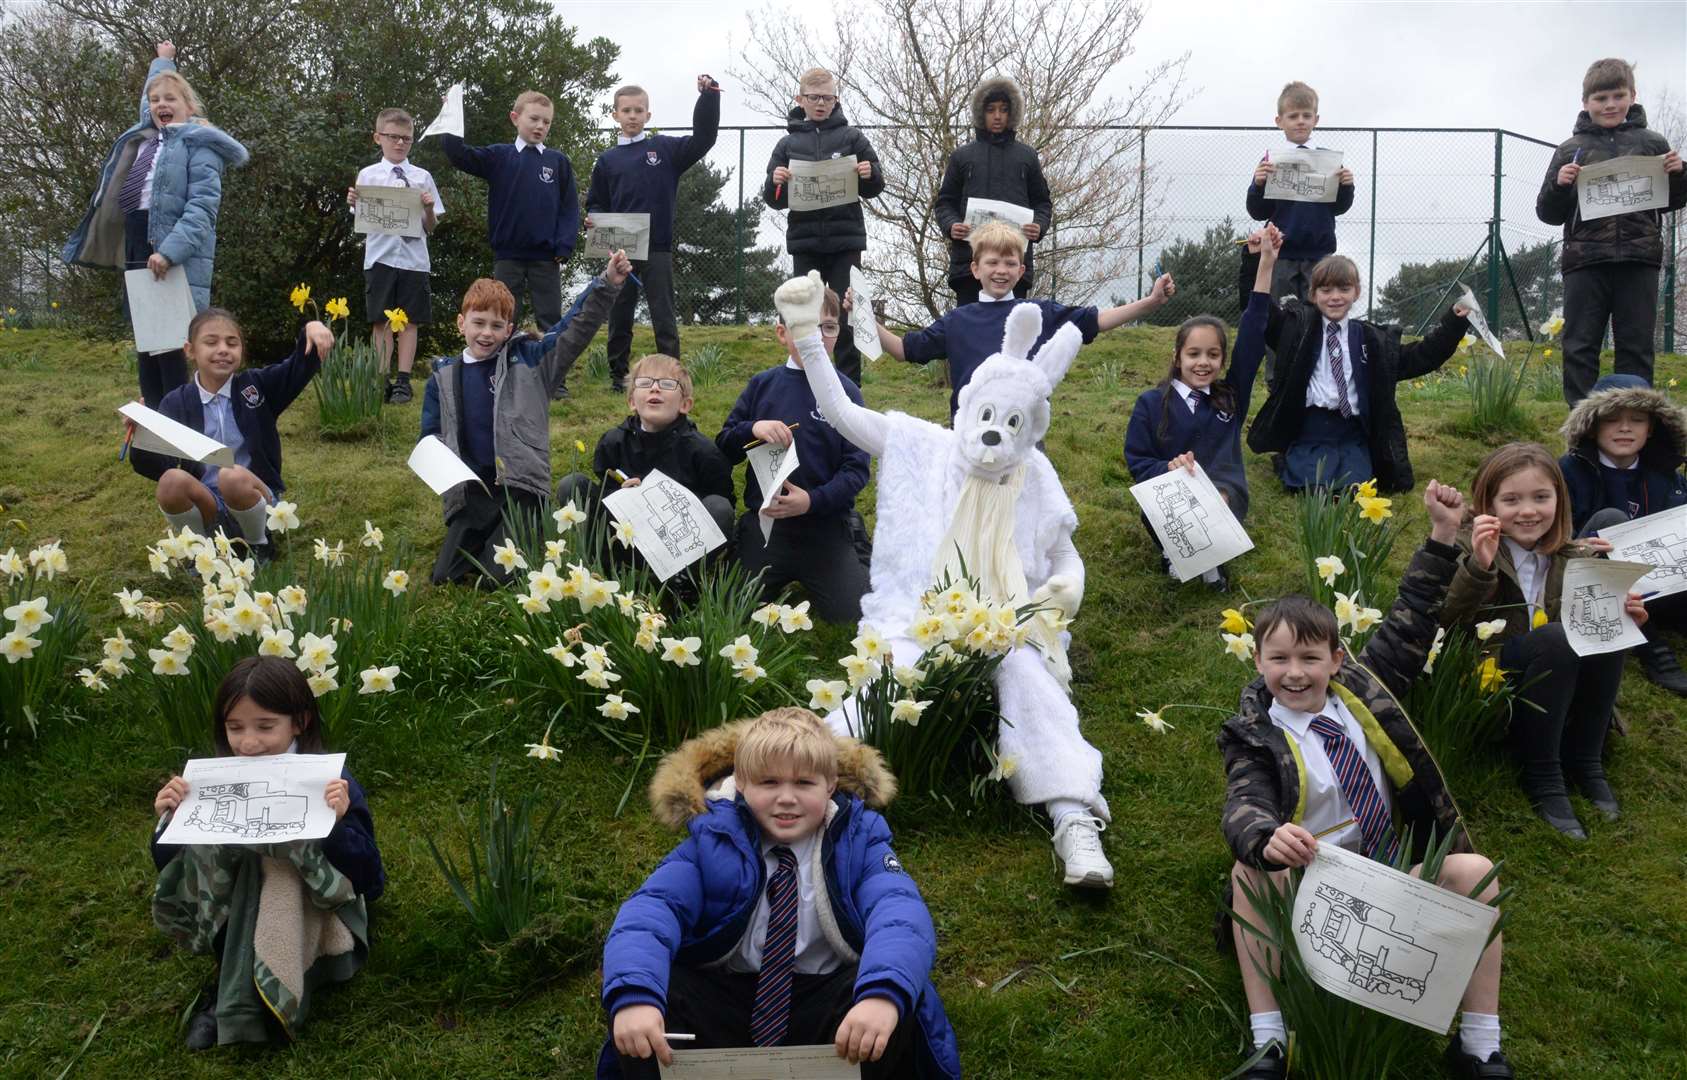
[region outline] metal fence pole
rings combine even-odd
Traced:
[[[1493,214],[1490,224],[1487,273],[1488,315],[1495,336],[1501,332],[1502,316],[1500,305],[1500,228],[1502,208],[1503,174],[1503,131],[1496,129],[1494,151],[1494,181]]]
[[[1377,201],[1379,181],[1378,164],[1378,133],[1374,128],[1371,132],[1372,147],[1370,177],[1372,191],[1370,203],[1370,229],[1368,266],[1366,278],[1368,284],[1367,303],[1367,318],[1374,318],[1375,266],[1377,223]]]
[[[1663,340],[1665,351],[1675,352],[1675,336],[1678,247],[1678,220],[1681,215],[1677,212],[1670,215],[1668,255],[1665,266],[1665,286]]]
[[[737,211],[735,215],[735,246],[734,259],[736,271],[736,322],[741,325],[745,323],[744,290],[744,191],[745,145],[746,133],[744,129],[739,129],[739,150],[737,174],[738,189],[737,204]]]
[[[1137,283],[1136,296],[1141,297],[1144,293],[1144,255],[1145,233],[1146,183],[1146,137],[1148,128],[1144,127],[1139,130],[1139,204],[1137,250]]]

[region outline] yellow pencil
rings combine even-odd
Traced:
[[[744,445],[744,449],[749,450],[761,444],[766,440],[756,439]],[[793,431],[800,427],[800,422],[789,424],[789,429]]]

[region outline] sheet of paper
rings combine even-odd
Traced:
[[[831,1044],[811,1046],[691,1050],[675,1049],[673,1065],[660,1067],[661,1076],[670,1080],[860,1080],[860,1068],[839,1057]]]
[[[814,211],[859,201],[859,177],[856,171],[857,159],[852,155],[821,161],[791,160],[788,166],[792,174],[787,193],[789,209],[793,211]]]
[[[125,284],[137,352],[146,353],[165,352],[183,347],[188,339],[188,327],[196,312],[184,267],[173,264],[160,281],[146,268],[125,271]]]
[[[1687,591],[1687,507],[1677,507],[1597,531],[1597,535],[1612,543],[1611,559],[1648,564],[1652,569],[1633,586],[1644,595],[1665,596]]]
[[[1193,475],[1180,467],[1135,485],[1129,490],[1147,518],[1180,581],[1190,580],[1252,549],[1253,543],[1198,462]]]
[[[1632,212],[1668,209],[1668,185],[1661,155],[1649,156],[1623,156],[1580,168],[1576,182],[1580,215],[1583,220],[1593,220]]]
[[[853,303],[848,317],[855,345],[859,352],[870,360],[879,359],[883,354],[883,349],[879,341],[878,328],[874,311],[874,294],[870,279],[860,267],[852,266],[850,273],[851,288],[853,292]]]
[[[1650,563],[1616,561],[1604,558],[1574,558],[1566,562],[1562,585],[1560,618],[1569,644],[1578,656],[1615,652],[1645,643],[1646,637],[1625,610],[1626,594],[1654,568]]]
[[[1323,843],[1302,878],[1294,903],[1293,932],[1297,949],[1312,978],[1329,993],[1407,1022],[1445,1035],[1500,912],[1496,908],[1410,876],[1330,843]]]
[[[188,845],[250,845],[326,838],[338,819],[325,800],[325,785],[341,776],[345,754],[283,754],[252,757],[237,756],[190,760],[181,773],[190,788],[160,838],[161,843]]]
[[[407,462],[409,468],[437,494],[441,495],[460,484],[471,482],[478,484],[486,491],[486,485],[457,455],[436,436],[430,435],[417,442]]]
[[[1342,155],[1340,151],[1312,149],[1284,150],[1274,161],[1275,169],[1266,179],[1263,195],[1269,199],[1300,202],[1331,203],[1337,199],[1339,183],[1338,173],[1342,167]]]
[[[799,463],[795,442],[790,447],[779,447],[770,443],[763,443],[747,451],[746,457],[763,494],[763,501],[759,509],[765,511]],[[765,544],[769,539],[774,519],[758,513],[758,520]]]
[[[630,260],[641,261],[648,260],[651,225],[651,216],[647,213],[620,213],[592,212],[592,227],[587,231],[585,255],[605,259],[618,250],[625,250]]]
[[[422,189],[417,187],[359,185],[357,189],[358,197],[354,218],[354,233],[393,235],[418,238],[424,236],[422,199]]]
[[[233,450],[214,439],[150,408],[139,402],[129,402],[118,408],[117,412],[135,423],[136,429],[132,445],[139,450],[220,466],[231,466],[236,463]]]
[[[420,137],[424,139],[433,135],[450,134],[462,137],[465,131],[463,97],[464,87],[461,82],[451,86],[444,96],[441,111]]]
[[[1487,324],[1483,310],[1468,285],[1460,282],[1461,293],[1460,302],[1467,308],[1470,328],[1498,357],[1505,358],[1503,344],[1491,330]]]
[[[623,488],[604,497],[603,504],[617,521],[630,523],[633,528],[633,545],[663,582],[726,542],[725,538],[696,495],[677,481],[656,470],[649,473],[637,487]]]
[[[1009,202],[985,198],[969,197],[965,205],[965,222],[974,230],[991,221],[1003,221],[1018,227],[1031,223],[1035,217],[1032,209]]]

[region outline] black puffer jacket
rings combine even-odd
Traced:
[[[1631,106],[1624,121],[1615,128],[1603,128],[1584,110],[1578,115],[1571,138],[1560,145],[1552,157],[1537,199],[1537,215],[1544,223],[1564,226],[1561,266],[1563,273],[1607,262],[1637,262],[1660,267],[1664,257],[1660,212],[1656,210],[1621,214],[1585,222],[1581,219],[1575,185],[1559,186],[1557,172],[1581,151],[1579,164],[1584,167],[1622,156],[1657,156],[1670,151],[1667,138],[1647,128],[1644,110],[1639,104]],[[1670,211],[1687,207],[1687,170],[1668,175]]]
[[[645,431],[636,413],[603,435],[594,450],[593,469],[600,478],[613,468],[628,477],[642,479],[657,469],[701,498],[710,495],[721,495],[730,503],[734,497],[731,467],[712,440],[700,432],[689,416],[680,416],[667,428],[658,432]]]
[[[1052,228],[1052,200],[1036,149],[1014,137],[1024,117],[1023,95],[1011,78],[993,78],[982,81],[972,93],[970,105],[976,136],[973,142],[957,147],[950,158],[933,208],[941,236],[949,239],[951,226],[965,220],[966,201],[972,197],[993,199],[1031,208],[1042,237]],[[996,136],[987,131],[984,116],[986,99],[999,92],[1008,96],[1008,128]],[[970,278],[972,255],[969,242],[951,240],[949,280]],[[1028,248],[1025,261],[1029,278],[1032,251]]]
[[[865,134],[848,124],[840,103],[823,122],[811,122],[801,107],[795,107],[788,113],[788,134],[780,139],[769,160],[762,198],[768,207],[775,209],[788,208],[788,185],[775,185],[771,175],[777,167],[789,167],[791,161],[822,161],[850,155],[872,164],[870,177],[858,181],[860,198],[876,197],[884,189],[884,178],[875,152]],[[865,250],[867,245],[863,210],[859,201],[821,210],[789,213],[786,238],[787,252],[820,255]]]

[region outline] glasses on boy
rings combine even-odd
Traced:
[[[803,100],[809,104],[817,106],[829,105],[836,102],[838,99],[835,95],[815,94],[802,94]]]
[[[379,137],[390,140],[400,145],[412,143],[415,137],[411,134],[391,133],[378,133]]]
[[[822,335],[826,337],[833,338],[837,337],[841,331],[841,326],[839,322],[828,322],[819,323],[819,329]]]
[[[675,391],[679,389],[679,384],[678,380],[671,378],[638,377],[633,380],[633,384],[636,389],[650,389],[654,387],[666,391]]]

